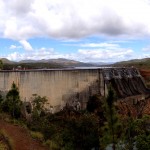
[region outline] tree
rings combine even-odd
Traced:
[[[48,100],[47,99],[44,95],[44,97],[42,97],[36,94],[33,94],[33,97],[30,99],[32,99],[33,111],[33,116],[36,117],[34,116],[39,117],[40,117],[41,113],[44,112],[44,107]]]
[[[4,61],[0,60],[0,70],[3,69],[3,62]]]
[[[150,140],[150,127],[149,129],[150,125],[150,116],[146,115],[142,117],[143,118],[137,119],[134,121],[134,138],[136,142],[136,148],[139,150],[149,150]]]
[[[134,134],[135,132],[134,131],[136,127],[135,124],[135,122],[131,115],[130,110],[128,110],[127,118],[125,120],[121,120],[124,122],[124,138],[122,142],[123,142],[122,145],[123,145],[125,150],[133,150],[134,148],[134,141],[135,143],[134,137],[135,135]]]
[[[101,132],[103,133],[100,133],[102,137],[101,139],[100,137],[100,144],[102,148],[103,149],[110,144],[112,144],[112,149],[114,150],[116,149],[116,145],[118,141],[116,141],[120,138],[122,130],[121,123],[119,122],[117,114],[115,108],[114,103],[116,98],[115,95],[114,91],[111,86],[110,86],[108,90],[108,95],[104,101],[104,115],[106,120],[103,127],[101,128]]]
[[[4,61],[0,60],[0,70],[3,69],[3,62]]]
[[[4,107],[6,108],[6,112],[7,110],[11,115],[14,119],[14,117],[19,117],[21,113],[21,106],[22,102],[21,102],[19,94],[19,90],[15,83],[13,81],[11,88],[8,92],[6,96],[6,100],[4,102]]]
[[[138,136],[137,135],[136,142],[136,146],[138,150],[149,150],[150,148],[150,135],[148,134],[142,134]]]

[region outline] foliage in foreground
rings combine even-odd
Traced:
[[[0,110],[4,112],[8,113],[14,118],[19,118],[21,114],[21,107],[22,103],[20,99],[19,90],[15,83],[13,81],[11,88],[8,92],[5,99],[2,98],[2,96],[0,96]]]
[[[67,110],[66,110],[57,114],[53,114],[37,119],[39,120],[36,119],[27,126],[32,130],[36,131],[40,131],[44,136],[45,141],[50,141],[46,143],[48,144],[49,143],[50,148],[55,147],[56,147],[57,144],[57,149],[63,148],[64,149],[73,149],[71,150],[78,149],[90,149],[96,146],[98,147],[99,145],[98,126],[98,120],[96,116],[92,114],[87,113],[85,114],[81,114],[77,112],[70,112],[73,114],[69,115],[68,114]],[[37,121],[36,123],[35,120]]]
[[[108,96],[104,99],[103,106],[104,115],[105,119],[104,124],[101,128],[100,126],[101,133],[100,134],[101,136],[100,141],[101,149],[104,149],[107,145],[112,144],[112,149],[115,150],[116,148],[117,143],[118,143],[121,138],[122,134],[122,126],[117,113],[115,109],[114,102],[115,104],[116,97],[114,92],[111,86],[110,85],[108,92]]]
[[[134,119],[130,114],[130,109],[128,114],[125,118],[121,118],[117,112],[115,108],[115,94],[112,88],[110,87],[108,92],[108,96],[104,99],[96,95],[90,98],[87,107],[88,112],[86,111],[76,111],[72,109],[67,108],[55,114],[49,114],[45,113],[45,105],[47,101],[46,97],[42,97],[37,95],[33,95],[32,100],[33,107],[32,116],[32,120],[29,122],[27,122],[27,127],[31,130],[31,134],[33,138],[37,139],[44,142],[50,149],[55,150],[63,149],[64,150],[77,150],[75,149],[84,150],[89,150],[93,148],[100,148],[101,150],[105,150],[107,146],[111,146],[115,150],[132,150],[136,147],[139,150],[149,150],[150,140],[150,116],[143,116],[139,119]],[[6,99],[0,98],[0,108],[1,112],[5,112],[9,114],[14,118],[19,119],[18,116],[20,116],[20,109],[21,103],[19,95],[19,90],[13,82],[11,90],[7,94]]]

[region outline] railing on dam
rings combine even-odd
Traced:
[[[71,67],[69,68],[55,68],[49,69],[45,68],[39,69],[22,69],[24,68],[19,69],[7,70],[0,70],[0,72],[33,72],[48,71],[65,71],[80,70],[101,70],[106,69],[119,68],[117,67]]]

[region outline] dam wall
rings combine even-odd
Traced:
[[[29,70],[7,71],[0,71],[0,91],[2,95],[6,95],[11,88],[13,81],[19,89],[20,97],[23,102],[31,102],[31,97],[35,94],[42,96],[46,96],[48,100],[46,107],[51,110],[51,107],[54,113],[62,109],[66,106],[72,106],[77,108],[77,104],[81,109],[85,109],[90,96],[97,94],[103,96],[107,96],[109,84],[113,87],[118,99],[126,100],[131,98],[131,102],[139,99],[144,99],[150,97],[150,89],[147,88],[142,77],[136,68],[97,68],[95,69],[68,69],[46,70]],[[134,96],[134,100],[133,99]]]
[[[0,71],[0,90],[3,94],[8,92],[11,88],[12,83],[14,82],[17,86],[19,88],[20,96],[22,101],[31,101],[32,94],[36,94],[42,96],[46,96],[48,100],[47,107],[51,107],[56,111],[57,111],[63,108],[66,104],[71,105],[76,101],[80,102],[81,108],[81,109],[85,109],[85,108],[90,95],[91,96],[95,94],[99,94],[104,95],[105,93],[105,86],[101,69],[70,69],[66,70],[32,70],[4,71]]]

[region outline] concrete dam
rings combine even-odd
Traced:
[[[146,87],[144,82],[140,74],[136,68],[98,68],[94,69],[66,69],[44,70],[29,70],[7,71],[0,71],[0,90],[1,94],[5,95],[11,88],[13,81],[17,85],[19,89],[20,95],[22,101],[30,102],[33,94],[36,94],[42,96],[46,96],[48,100],[47,108],[52,108],[55,113],[67,105],[73,106],[72,105],[80,104],[81,109],[85,109],[90,96],[97,94],[102,96],[106,96],[107,94],[108,85],[111,84],[116,92],[118,98],[124,98],[129,97],[135,95],[146,95],[150,94],[150,90]]]

